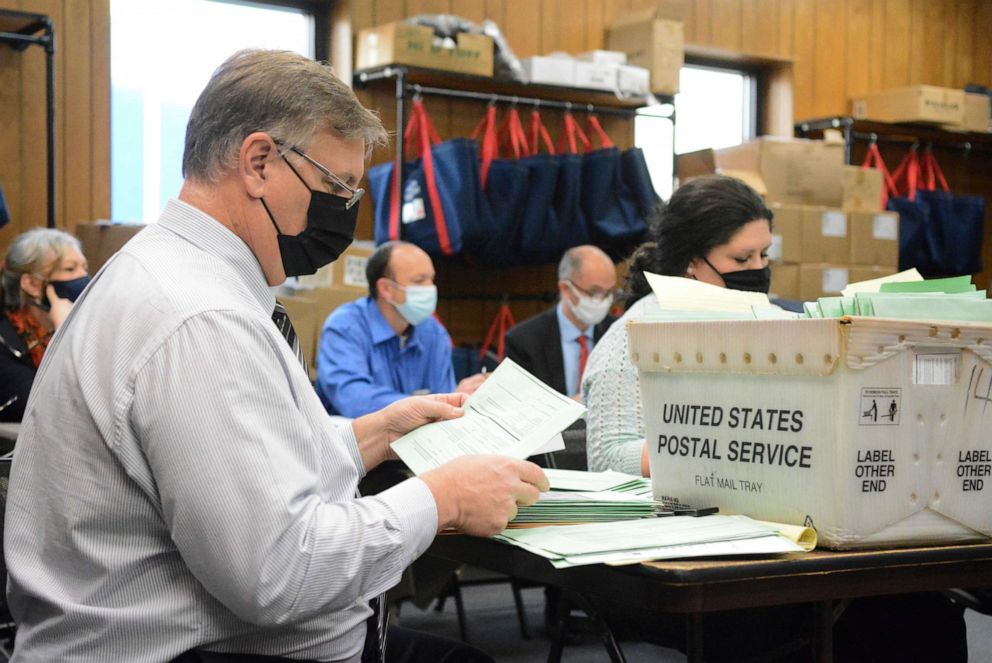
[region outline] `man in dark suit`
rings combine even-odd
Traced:
[[[560,298],[556,306],[516,325],[506,334],[507,355],[524,368],[560,392],[577,398],[582,373],[588,354],[615,318],[609,314],[617,278],[614,264],[604,252],[595,246],[583,245],[571,249],[565,253],[558,266],[558,286]]]

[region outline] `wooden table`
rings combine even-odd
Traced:
[[[687,616],[687,652],[689,662],[702,661],[702,614],[712,611],[794,604],[814,604],[812,641],[815,660],[832,660],[833,601],[862,597],[948,589],[955,587],[992,587],[992,543],[852,552],[819,551],[764,557],[669,561],[617,567],[590,565],[557,570],[545,559],[518,548],[486,539],[446,535],[437,537],[428,554],[500,572],[515,578],[555,585],[589,600],[609,600],[652,613],[681,613]],[[560,661],[564,634],[553,641],[548,662]],[[612,661],[625,660],[614,640],[610,653]]]

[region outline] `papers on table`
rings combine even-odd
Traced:
[[[852,296],[858,292],[878,292],[882,285],[886,283],[921,281],[923,278],[915,268],[895,274],[870,280],[853,283],[844,288],[841,294],[846,297]]]
[[[510,528],[538,525],[552,525],[576,523],[605,522],[651,518],[665,513],[662,503],[637,495],[606,491],[593,492],[557,491],[540,494],[539,501],[532,505],[520,507],[517,516],[510,522]]]
[[[551,388],[509,359],[505,359],[492,374],[466,402],[464,417],[427,424],[407,434],[392,444],[392,449],[418,475],[462,455],[475,454],[501,454],[523,459],[534,454],[559,433],[584,414],[585,407]]]
[[[626,563],[680,557],[765,553],[801,552],[806,549],[780,533],[775,525],[754,521],[744,516],[729,516],[716,515],[701,517],[671,517],[595,524],[505,530],[495,538],[547,558],[557,568],[597,563]]]
[[[551,490],[560,491],[600,491],[609,490],[633,482],[646,482],[650,484],[649,480],[629,474],[614,471],[594,472],[549,468],[544,470],[549,481]]]

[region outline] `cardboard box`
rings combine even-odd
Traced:
[[[784,264],[775,264],[771,266],[771,284],[769,293],[769,297],[776,299],[800,300],[799,265],[786,263]]]
[[[618,65],[612,64],[602,64],[589,62],[578,61],[574,63],[575,79],[574,85],[578,88],[612,91],[616,89],[618,74]]]
[[[566,86],[574,86],[576,78],[576,61],[570,58],[554,56],[534,56],[520,60],[530,83]]]
[[[849,267],[844,264],[830,264],[815,263],[799,265],[799,299],[806,301],[812,301],[825,296],[839,296],[844,289],[851,283],[867,279],[853,278]]]
[[[716,167],[716,155],[713,149],[706,148],[702,150],[677,155],[677,173],[680,184],[684,183],[701,176],[713,174],[720,174],[739,179],[747,184],[763,197],[767,197],[767,189],[761,177],[758,173],[750,171]]]
[[[813,206],[803,208],[801,259],[806,262],[844,264],[849,261],[850,251],[850,242],[847,213],[841,209]]]
[[[986,133],[992,131],[992,111],[990,111],[990,103],[992,99],[986,94],[964,93],[964,117],[962,123],[957,125],[951,124],[945,126],[945,128],[953,130]]]
[[[877,211],[882,209],[883,176],[881,171],[876,169],[866,169],[858,166],[844,165],[843,182],[842,207],[849,211]]]
[[[992,383],[992,348],[978,341],[992,335],[989,325],[853,318],[847,319],[693,322],[634,322],[629,325],[631,360],[639,369],[655,499],[716,507],[724,511],[774,521],[812,526],[817,530],[820,545],[836,549],[961,542],[991,536],[992,448],[992,408],[986,408],[984,395]]]
[[[886,122],[911,122],[961,125],[964,121],[965,94],[963,90],[926,85],[917,85],[908,87],[889,89],[852,99],[852,113],[855,119],[867,119]]]
[[[897,268],[899,263],[899,215],[893,212],[871,211],[848,211],[848,225],[850,237],[850,247],[849,262],[858,265],[877,265],[882,267]]]
[[[764,136],[740,145],[721,149],[715,151],[715,163],[718,169],[748,171],[759,174],[765,185],[769,202],[821,205],[840,207],[843,198],[844,154],[843,144],[820,141]]]
[[[334,288],[368,294],[368,286],[365,271],[368,259],[376,249],[372,241],[355,241],[334,262],[322,268],[316,274],[297,277],[296,287],[301,290],[324,289]]]
[[[366,69],[391,64],[403,64],[484,76],[493,76],[493,42],[491,38],[482,34],[459,33],[456,37],[457,44],[455,48],[447,48],[436,43],[433,30],[429,27],[400,22],[395,22],[360,30],[357,40],[356,70]]]
[[[662,2],[656,7],[634,12],[626,12],[617,17],[607,30],[607,45],[609,49],[626,52],[628,64],[646,67],[651,73],[651,91],[662,95],[673,95],[679,91],[679,73],[684,63],[684,34],[683,23],[687,8],[687,2]]]
[[[79,223],[76,227],[74,234],[81,242],[83,255],[87,259],[89,274],[95,274],[110,258],[116,252],[134,236],[147,226],[143,224]]]
[[[768,252],[769,261],[774,264],[802,262],[802,232],[805,219],[806,207],[799,205],[775,204],[770,207],[774,215],[772,227],[772,243]]]

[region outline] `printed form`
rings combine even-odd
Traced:
[[[584,414],[585,406],[551,388],[507,358],[466,402],[464,417],[427,424],[407,434],[392,444],[394,452],[418,475],[463,455],[478,454],[500,454],[523,459],[537,453],[553,438]]]

